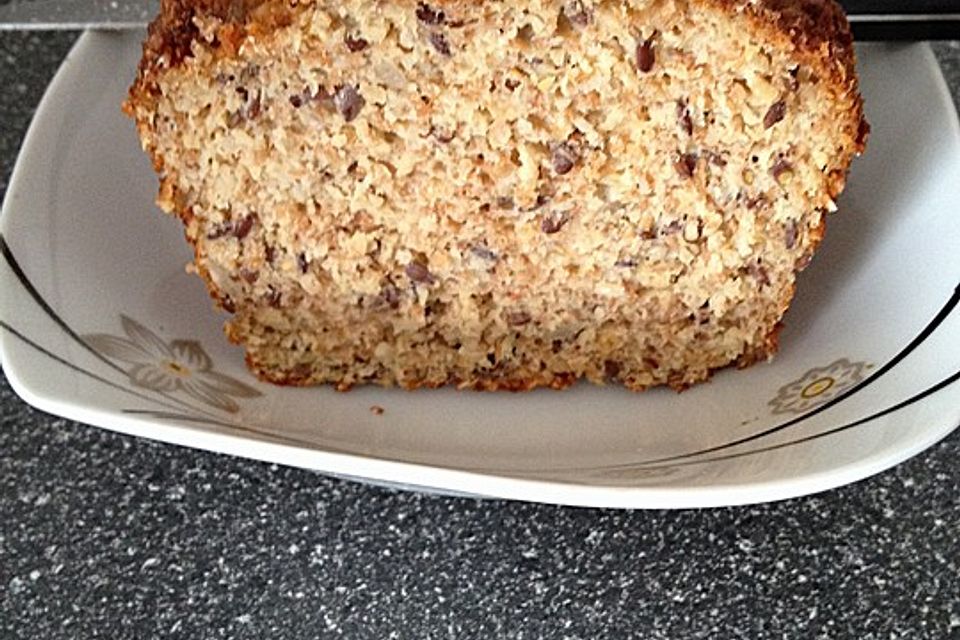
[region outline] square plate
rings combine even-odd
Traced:
[[[152,204],[158,181],[140,148],[133,126],[118,110],[140,54],[141,33],[87,33],[80,39],[47,92],[25,142],[3,208],[0,278],[0,344],[5,372],[20,396],[44,411],[129,434],[384,483],[450,492],[579,505],[655,508],[728,505],[787,498],[856,481],[914,455],[950,432],[960,421],[960,312],[956,311],[960,278],[960,133],[954,108],[932,53],[926,45],[859,47],[862,87],[873,132],[866,155],[856,161],[838,214],[829,218],[826,239],[811,267],[802,275],[776,360],[741,371],[726,371],[682,394],[658,388],[641,394],[583,384],[562,392],[543,390],[520,394],[444,390],[411,392],[364,387],[342,394],[327,388],[280,388],[256,382],[244,367],[241,350],[228,344],[200,279],[184,272],[190,257],[178,220],[159,214]]]

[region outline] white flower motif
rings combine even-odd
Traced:
[[[828,401],[862,381],[865,373],[872,365],[865,362],[851,362],[844,357],[826,366],[811,369],[800,378],[780,388],[778,395],[768,402],[774,414],[796,413],[801,414]]]
[[[230,377],[213,370],[213,363],[198,342],[189,340],[175,340],[167,344],[146,327],[125,315],[121,315],[121,323],[127,338],[104,334],[93,334],[84,336],[85,342],[103,356],[132,365],[127,371],[131,383],[139,387],[163,393],[180,391],[205,404],[232,413],[239,411],[239,406],[233,398],[249,398],[261,395],[257,390]]]

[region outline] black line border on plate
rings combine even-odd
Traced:
[[[674,455],[617,466],[651,465],[678,461],[694,456],[713,453],[758,440],[788,428],[817,415],[833,407],[869,386],[891,370],[926,340],[953,312],[960,301],[960,283],[948,300],[934,317],[915,338],[889,361],[861,382],[846,390],[830,400],[806,413],[760,432],[692,453]]]
[[[114,389],[131,394],[141,399],[153,402],[160,402],[153,398],[118,384],[83,368],[50,351],[44,347],[27,337],[21,332],[10,325],[5,320],[0,320],[0,329],[5,330],[35,350],[48,357],[60,364],[76,372],[87,376]]]
[[[217,415],[201,407],[196,407],[161,392],[157,392],[167,400],[165,402],[117,384],[66,360],[33,341],[4,321],[0,319],[0,328],[4,329],[41,353],[77,372],[88,376],[119,390],[133,395],[139,398],[171,408],[176,406],[208,417],[212,423],[233,426],[232,424],[220,421]],[[26,275],[13,254],[2,234],[0,234],[0,251],[21,284],[41,308],[68,336],[103,363],[123,376],[129,376],[127,371],[95,350],[60,317],[45,300]]]
[[[49,350],[31,339],[5,321],[0,318],[0,329],[5,330],[31,348],[58,363],[72,370],[117,390],[174,411],[164,412],[149,410],[124,409],[120,412],[134,416],[147,415],[215,425],[267,438],[279,443],[334,453],[347,454],[352,453],[330,446],[322,445],[252,428],[242,424],[226,422],[215,417],[207,411],[176,401],[162,400],[154,398],[114,382],[71,362]],[[127,372],[91,347],[52,309],[26,275],[8,245],[4,236],[0,233],[0,252],[23,287],[46,314],[71,338],[102,362],[126,377]],[[196,417],[174,412],[186,410],[196,412]]]
[[[703,459],[674,462],[656,466],[649,466],[643,465],[642,469],[650,469],[671,468],[696,465],[739,458],[759,453],[780,449],[815,440],[842,432],[872,421],[911,405],[951,385],[960,380],[960,369],[958,371],[923,391],[916,394],[907,399],[871,415],[832,429],[793,440],[746,451],[733,453],[715,457]]]
[[[100,361],[116,371],[127,375],[124,370],[91,347],[55,312],[40,294],[25,273],[10,248],[4,236],[0,233],[0,251],[8,264],[21,284],[43,311],[66,333],[76,342]]]
[[[675,466],[704,463],[749,455],[806,441],[848,429],[913,403],[951,384],[960,376],[959,372],[928,389],[896,405],[871,416],[825,432],[793,441],[772,446],[705,460],[684,460],[696,456],[718,452],[772,435],[808,419],[842,402],[868,386],[890,371],[927,339],[953,312],[960,301],[960,283],[945,304],[919,334],[889,361],[864,380],[825,403],[802,415],[760,432],[695,452],[605,467],[608,470],[623,468]],[[2,234],[0,234],[0,251],[20,283],[46,314],[70,337],[99,360],[114,370],[127,376],[127,372],[91,347],[52,309],[26,275]],[[113,386],[118,385],[85,370],[52,353],[27,338],[4,322],[0,321],[0,326],[39,351],[70,368]],[[254,433],[259,432],[248,427],[229,425]],[[139,395],[131,390],[118,387],[126,391]],[[147,400],[156,401],[146,396],[142,397]]]
[[[197,409],[188,406],[184,407],[148,396],[130,388],[125,387],[72,363],[35,342],[1,319],[0,328],[8,332],[34,350],[77,373],[81,374],[121,392],[126,393],[144,401],[155,403],[172,411],[165,412],[152,410],[122,409],[121,413],[134,416],[146,416],[178,420],[218,426],[249,433],[285,444],[338,453],[350,453],[344,451],[318,444],[251,428],[240,424],[227,422],[202,415],[188,415],[177,411]]]

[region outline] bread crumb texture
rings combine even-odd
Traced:
[[[264,380],[295,385],[330,383],[342,389],[358,384],[522,390],[539,386],[566,387],[581,378],[638,390],[664,383],[681,390],[727,364],[746,365],[773,355],[780,319],[791,301],[796,273],[811,259],[853,156],[862,151],[866,132],[847,21],[832,0],[529,0],[423,3],[407,0],[165,0],[148,38],[137,81],[126,105],[161,178],[159,205],[180,218],[195,252],[195,266],[221,307],[232,313],[226,335],[245,348],[249,367]]]

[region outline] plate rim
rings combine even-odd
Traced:
[[[588,485],[496,475],[444,468],[421,463],[404,462],[256,440],[233,434],[200,431],[173,423],[159,422],[70,405],[66,408],[55,399],[35,395],[15,373],[7,376],[11,387],[25,402],[47,413],[128,436],[261,462],[305,469],[362,483],[368,480],[375,484],[442,494],[448,492],[479,499],[495,499],[589,508],[642,509],[679,509],[739,506],[780,501],[818,493],[857,482],[893,467],[936,444],[960,426],[960,407],[954,419],[943,419],[936,428],[929,428],[908,447],[859,459],[854,463],[820,472],[761,482],[700,487],[637,487],[610,485]],[[351,464],[360,459],[365,466],[364,474],[358,476]],[[250,453],[251,445],[257,446],[257,456]],[[485,486],[485,491],[477,491],[478,484]],[[417,476],[416,484],[408,481]],[[144,434],[144,428],[155,430]]]
[[[265,462],[300,467],[331,475],[388,484],[442,493],[450,491],[482,498],[495,498],[588,507],[638,508],[697,508],[741,505],[789,499],[849,484],[883,471],[932,446],[960,426],[960,408],[949,420],[946,413],[938,415],[937,426],[925,428],[923,436],[894,451],[882,451],[839,467],[782,478],[747,483],[689,487],[628,486],[609,484],[586,485],[560,480],[545,480],[446,468],[427,463],[384,459],[356,453],[340,452],[266,441],[245,435],[201,431],[187,425],[156,421],[65,402],[26,383],[16,365],[10,366],[8,341],[16,338],[4,330],[0,334],[0,361],[13,390],[28,404],[49,413],[127,435]],[[111,36],[87,30],[78,38],[47,87],[25,135],[8,186],[0,220],[0,234],[7,235],[11,225],[12,193],[18,192],[27,158],[36,152],[36,139],[56,108],[55,99],[97,40]],[[914,44],[922,49],[926,64],[932,66],[938,97],[952,114],[950,134],[960,140],[960,122],[948,85],[929,44]],[[364,466],[362,477],[356,474],[356,465]],[[256,456],[250,452],[251,444],[257,448]],[[410,485],[410,478],[417,478],[417,485]]]

